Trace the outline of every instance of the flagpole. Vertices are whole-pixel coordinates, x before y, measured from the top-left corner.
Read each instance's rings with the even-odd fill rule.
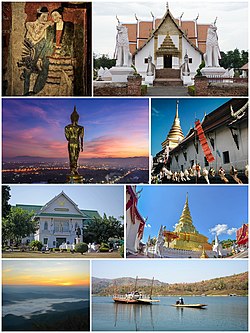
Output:
[[[196,148],[198,148],[197,143],[197,133],[196,126],[194,126],[195,131],[195,161],[196,171],[195,169],[196,173],[196,184],[198,184],[198,179],[197,164],[197,150]],[[195,113],[195,118],[194,125],[196,121],[196,111]]]

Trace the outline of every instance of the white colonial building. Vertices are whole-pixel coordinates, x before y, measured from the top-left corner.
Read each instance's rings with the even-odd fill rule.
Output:
[[[34,218],[38,219],[39,227],[36,233],[25,239],[25,241],[38,240],[46,247],[50,249],[55,248],[59,248],[60,245],[66,244],[71,245],[75,244],[77,240],[82,241],[83,233],[87,223],[96,217],[97,218],[101,217],[97,211],[89,210],[81,210],[63,191],[43,206],[17,204],[16,207],[22,208],[22,209],[35,212]]]

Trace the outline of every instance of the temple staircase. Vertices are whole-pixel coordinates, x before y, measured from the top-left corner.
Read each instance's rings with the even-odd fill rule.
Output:
[[[182,86],[183,84],[182,80],[180,78],[180,71],[179,69],[165,68],[163,69],[156,69],[155,78],[154,83],[153,81],[153,86]]]

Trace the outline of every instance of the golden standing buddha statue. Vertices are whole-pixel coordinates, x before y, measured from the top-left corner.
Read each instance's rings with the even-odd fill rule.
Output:
[[[71,124],[65,126],[65,136],[68,142],[68,147],[70,166],[70,175],[67,175],[67,182],[72,183],[82,183],[83,181],[83,177],[79,175],[78,170],[78,166],[77,164],[79,156],[80,151],[83,151],[83,147],[84,127],[79,125],[78,126],[79,115],[76,110],[76,106],[74,106],[74,110],[71,115]]]

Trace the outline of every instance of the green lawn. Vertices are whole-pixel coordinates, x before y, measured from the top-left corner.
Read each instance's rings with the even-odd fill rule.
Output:
[[[48,252],[44,253],[38,252],[18,252],[20,251],[7,252],[3,251],[5,252],[2,252],[2,258],[54,258],[78,258],[82,259],[86,258],[89,259],[98,258],[96,259],[103,258],[121,258],[119,252],[113,252],[89,253],[85,253],[82,255],[79,253],[75,253],[73,254],[65,252]]]

